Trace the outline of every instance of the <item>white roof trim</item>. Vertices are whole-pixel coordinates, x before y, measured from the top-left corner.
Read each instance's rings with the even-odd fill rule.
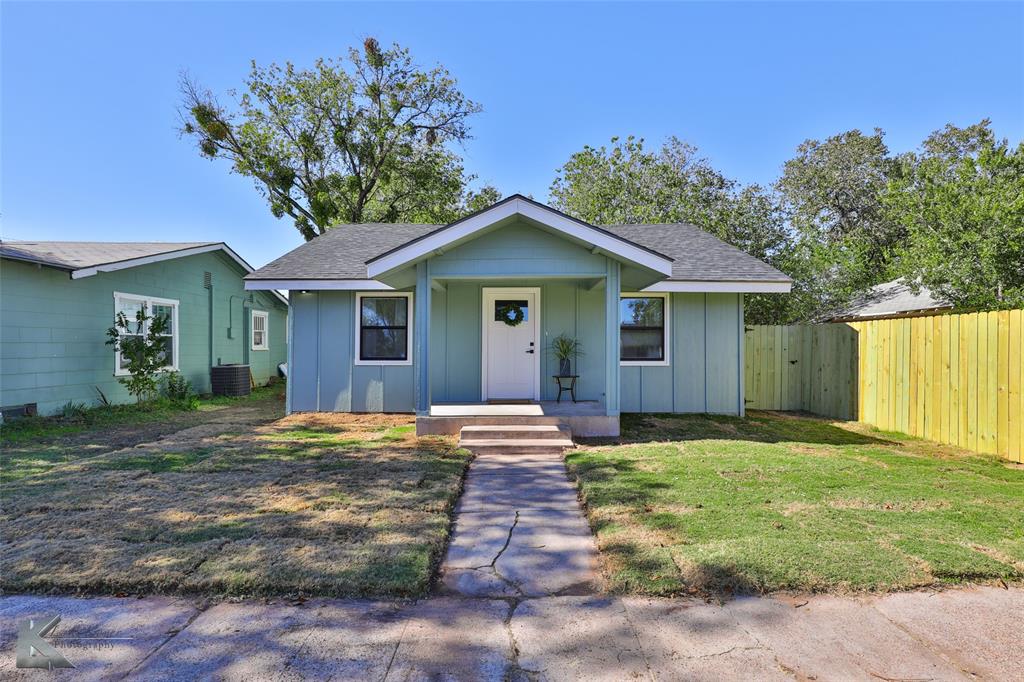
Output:
[[[689,281],[671,280],[656,283],[644,289],[645,292],[686,292],[709,293],[790,293],[793,282],[788,281],[701,281],[695,280]]]
[[[598,229],[521,198],[514,198],[498,204],[475,215],[421,238],[369,263],[367,267],[368,278],[376,278],[430,255],[435,251],[475,233],[501,220],[518,214],[583,241],[609,254],[640,265],[668,276],[672,275],[672,260]]]
[[[73,269],[70,274],[71,279],[79,279],[93,276],[101,273],[118,271],[124,269],[216,251],[222,251],[248,273],[253,272],[253,268],[226,244],[222,242],[171,251],[163,253],[129,259],[83,268]],[[287,305],[289,301],[275,290],[274,293],[281,302]]]
[[[392,290],[394,288],[379,281],[368,279],[325,279],[261,280],[245,280],[245,290],[357,290],[361,291]]]

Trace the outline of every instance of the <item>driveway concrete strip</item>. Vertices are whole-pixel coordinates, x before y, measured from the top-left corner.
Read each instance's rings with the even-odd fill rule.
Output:
[[[947,680],[978,679],[1022,682],[1019,639],[1024,589],[975,588],[933,594],[923,592],[871,597],[741,598],[720,606],[691,599],[653,599],[586,596],[499,600],[436,597],[417,602],[358,600],[311,600],[302,604],[251,602],[217,604],[204,610],[198,602],[160,597],[85,599],[9,595],[0,599],[0,678],[37,679],[41,671],[14,669],[16,623],[28,617],[60,615],[64,618],[49,640],[68,655],[77,669],[57,672],[70,679],[378,679],[555,680],[688,679]],[[58,637],[132,637],[100,647],[79,648]]]
[[[590,594],[599,588],[597,551],[592,534],[579,506],[575,486],[568,480],[561,455],[482,454],[475,458],[466,479],[464,491],[456,509],[453,534],[441,572],[442,591],[448,594],[488,598],[529,597]]]

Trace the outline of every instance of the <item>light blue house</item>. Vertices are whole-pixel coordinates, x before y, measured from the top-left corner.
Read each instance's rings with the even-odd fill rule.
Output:
[[[452,432],[473,417],[517,419],[537,415],[568,423],[578,435],[617,434],[620,412],[684,412],[743,414],[743,293],[789,292],[791,279],[775,269],[691,225],[591,226],[517,194],[450,225],[360,224],[337,227],[245,277],[248,290],[289,289],[289,411],[416,412],[419,433]],[[550,350],[551,341],[561,333],[577,339],[584,350],[570,372],[577,375],[576,404],[559,395],[558,362]]]
[[[245,292],[242,278],[253,269],[224,243],[3,241],[0,245],[0,406],[6,414],[27,413],[52,414],[69,402],[95,404],[104,397],[111,402],[127,402],[131,397],[117,379],[125,373],[125,365],[105,340],[119,310],[132,318],[140,305],[169,316],[171,323],[167,336],[167,369],[180,371],[199,392],[210,392],[210,366],[220,364],[248,364],[256,383],[266,383],[286,357],[287,300],[275,291]]]

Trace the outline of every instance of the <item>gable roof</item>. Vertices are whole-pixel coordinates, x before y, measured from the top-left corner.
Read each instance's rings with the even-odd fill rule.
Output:
[[[410,264],[452,244],[467,239],[505,219],[520,216],[531,220],[568,238],[583,242],[619,258],[660,273],[666,276],[670,275],[672,258],[652,248],[638,244],[609,231],[574,218],[519,194],[514,194],[492,205],[379,254],[367,260],[367,275],[374,278]]]
[[[0,258],[23,261],[67,271],[73,280],[93,276],[102,272],[110,272],[167,260],[216,251],[221,251],[243,269],[247,274],[253,272],[253,268],[224,242],[87,242],[55,241],[0,241]],[[275,291],[274,293],[281,302],[287,304],[287,299]]]
[[[836,320],[846,320],[908,315],[953,308],[952,304],[938,297],[926,287],[920,286],[917,295],[904,279],[901,278],[877,285],[857,297],[831,319]]]
[[[536,207],[545,211],[544,217],[551,219],[557,217],[590,228],[589,236],[601,235],[618,246],[638,250],[660,260],[665,279],[647,289],[667,291],[707,291],[711,282],[718,291],[788,291],[792,280],[783,273],[693,225],[685,224],[619,225],[597,226],[588,225],[519,195],[515,195],[495,205],[448,225],[400,223],[371,223],[340,225],[306,243],[247,276],[247,289],[274,286],[280,288],[343,289],[391,289],[373,278],[370,266],[409,247],[419,245],[418,253],[434,251],[437,247],[431,239],[496,207],[517,199],[520,209],[530,212]],[[403,259],[397,257],[390,265],[378,266],[377,272],[392,266]]]

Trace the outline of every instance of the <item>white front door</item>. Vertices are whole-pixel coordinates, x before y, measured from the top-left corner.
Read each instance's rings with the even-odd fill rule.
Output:
[[[483,344],[482,391],[484,400],[520,399],[539,400],[539,373],[541,349],[539,339],[539,308],[540,288],[483,288]]]

